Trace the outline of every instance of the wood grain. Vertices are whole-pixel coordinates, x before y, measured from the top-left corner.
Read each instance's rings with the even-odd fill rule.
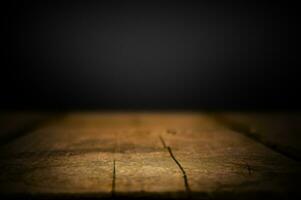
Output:
[[[236,131],[229,129],[203,113],[96,113],[87,113],[70,113],[63,118],[43,126],[36,130],[3,146],[0,155],[1,163],[0,186],[0,193],[7,195],[16,195],[20,194],[51,197],[74,195],[101,197],[143,197],[206,198],[231,198],[237,195],[241,198],[248,198],[261,194],[266,194],[281,198],[297,191],[296,183],[300,177],[300,163],[274,151]]]
[[[214,116],[222,123],[223,123],[232,129],[240,132],[248,136],[272,149],[289,157],[297,161],[301,161],[301,115],[298,113],[250,113],[229,112],[227,113],[219,113]]]

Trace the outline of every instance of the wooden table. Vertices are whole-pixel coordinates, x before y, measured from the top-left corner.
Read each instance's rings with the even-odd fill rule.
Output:
[[[59,114],[49,113],[1,113],[0,118],[0,139],[1,143],[0,156],[0,194],[8,198],[15,198],[24,197],[41,199],[62,198],[132,198],[219,199],[249,199],[273,197],[279,199],[285,199],[299,194],[301,171],[300,159],[301,115],[297,113],[292,114],[282,113],[215,113],[193,112],[72,112]]]

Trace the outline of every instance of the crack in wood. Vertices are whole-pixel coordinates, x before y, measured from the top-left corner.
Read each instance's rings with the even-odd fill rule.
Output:
[[[112,180],[112,190],[111,191],[112,197],[115,197],[115,193],[116,181],[116,169],[115,158],[113,161],[113,165]]]
[[[168,151],[170,156],[174,161],[181,171],[181,174],[182,172],[185,188],[185,190],[188,195],[189,197],[190,195],[190,187],[188,182],[188,178],[185,171],[183,167],[180,163],[176,158],[174,155],[170,146],[167,146],[162,136],[159,136],[159,138],[164,148]]]
[[[163,138],[161,137],[163,136],[159,136],[159,138],[164,148],[167,148],[166,144]]]
[[[247,163],[246,162],[246,167],[248,171],[248,174],[251,175],[252,174],[252,170],[251,166]]]
[[[113,161],[112,178],[112,184],[111,193],[111,197],[114,198],[116,197],[116,153],[119,152],[120,152],[120,148],[118,134],[116,133],[114,133],[114,144]]]

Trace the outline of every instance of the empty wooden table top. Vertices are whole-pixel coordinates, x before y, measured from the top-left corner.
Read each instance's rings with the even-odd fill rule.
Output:
[[[18,115],[6,119],[3,113],[1,120],[5,119],[5,125],[0,126],[0,130],[5,130],[5,135],[14,134],[9,140],[3,140],[0,152],[0,194],[6,197],[15,197],[26,196],[32,198],[67,198],[80,197],[92,198],[96,197],[113,198],[123,197],[166,198],[226,199],[230,198],[247,199],[271,197],[282,199],[299,194],[300,166],[300,161],[297,156],[291,156],[273,146],[274,143],[288,149],[298,156],[299,141],[284,138],[299,137],[297,131],[293,131],[288,127],[281,126],[286,133],[280,136],[274,136],[271,122],[264,121],[270,116],[257,114],[254,121],[249,119],[255,116],[244,113],[244,116],[227,114],[227,124],[222,120],[218,120],[216,116],[225,118],[225,113],[179,112],[83,112],[71,112],[63,115],[47,114],[40,114],[42,121],[37,122],[37,116],[28,115],[32,120],[20,120],[22,132],[18,130]],[[245,133],[244,130],[236,129],[228,124],[232,122],[259,128],[264,140],[260,140]],[[24,123],[28,123],[29,129],[24,129]],[[10,122],[14,128],[8,130]],[[298,124],[300,118],[296,117],[298,119],[294,123]],[[26,113],[21,116],[26,119]]]

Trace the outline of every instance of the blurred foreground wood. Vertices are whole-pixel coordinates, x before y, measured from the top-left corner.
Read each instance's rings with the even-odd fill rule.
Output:
[[[300,161],[272,148],[271,143],[279,144],[283,148],[292,146],[295,150],[299,148],[300,140],[292,140],[287,138],[299,138],[296,131],[283,128],[282,135],[273,137],[272,123],[256,117],[257,121],[247,120],[236,122],[245,117],[236,116],[224,123],[211,115],[199,113],[109,113],[69,113],[61,117],[30,129],[18,137],[3,142],[0,152],[0,194],[6,197],[17,198],[21,197],[36,198],[73,198],[77,197],[86,198],[131,198],[135,197],[152,198],[215,199],[248,199],[273,197],[279,199],[286,199],[299,194],[299,181],[301,177]],[[241,123],[250,125],[271,128],[258,128],[265,139],[264,143],[248,136],[239,129],[235,129],[228,124],[233,120],[236,124]],[[18,132],[18,124],[12,129],[11,134]],[[16,121],[17,116],[9,119]],[[282,122],[288,123],[280,120],[277,126]],[[293,152],[298,155],[298,150]]]

